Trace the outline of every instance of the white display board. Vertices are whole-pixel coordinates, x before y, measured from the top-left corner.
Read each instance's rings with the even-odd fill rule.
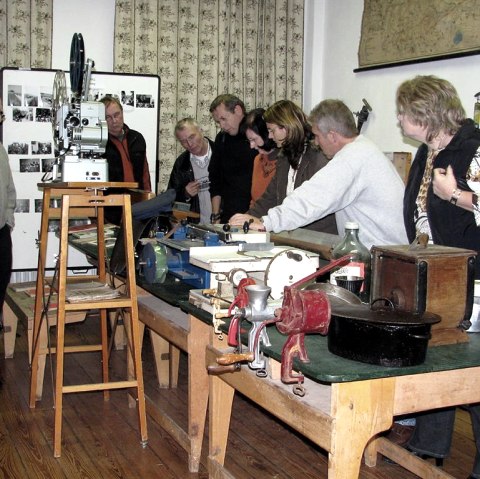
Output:
[[[2,68],[0,81],[3,103],[3,110],[6,118],[2,126],[1,141],[7,151],[17,192],[17,203],[15,215],[15,228],[13,232],[13,270],[37,269],[38,257],[37,239],[40,227],[42,200],[42,193],[37,186],[48,174],[54,159],[53,137],[50,112],[52,104],[52,95],[55,70]],[[117,95],[123,105],[125,122],[129,127],[142,133],[145,138],[147,146],[147,155],[153,189],[158,183],[158,142],[160,78],[155,75],[120,74],[100,72],[92,72],[89,94],[89,99],[97,101],[106,94]],[[47,268],[54,267],[54,257],[58,252],[58,242],[54,233],[50,233],[47,260]],[[85,267],[87,263],[84,255],[70,248],[69,253],[69,267]],[[70,96],[69,73],[65,72],[67,91]]]

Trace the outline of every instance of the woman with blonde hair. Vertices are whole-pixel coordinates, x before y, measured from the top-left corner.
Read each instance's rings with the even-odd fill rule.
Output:
[[[480,190],[480,133],[472,120],[467,118],[456,90],[450,82],[433,76],[418,76],[402,83],[397,90],[396,100],[399,124],[404,135],[421,143],[410,171],[404,198],[404,221],[410,243],[420,233],[427,233],[432,243],[447,246],[471,249],[480,253],[480,218],[478,197],[476,193]],[[419,456],[436,458],[437,465],[441,465],[449,452],[452,438],[455,415],[455,407],[419,414],[416,419],[416,426],[407,448]],[[470,410],[477,448],[472,478],[480,478],[480,405],[471,405]],[[480,280],[480,254],[476,255],[475,278]]]

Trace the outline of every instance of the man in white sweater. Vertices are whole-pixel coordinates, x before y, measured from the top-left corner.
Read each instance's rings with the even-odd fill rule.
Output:
[[[359,236],[363,244],[369,248],[373,245],[404,244],[408,243],[403,220],[403,206],[404,184],[392,163],[372,141],[358,134],[353,114],[341,100],[324,100],[313,109],[309,117],[316,142],[330,160],[328,164],[286,197],[282,204],[269,210],[266,216],[256,218],[242,214],[235,214],[230,220],[230,224],[240,226],[253,219],[249,228],[277,232],[296,229],[319,219],[334,212],[339,233],[343,234],[345,223],[354,221],[360,225]]]

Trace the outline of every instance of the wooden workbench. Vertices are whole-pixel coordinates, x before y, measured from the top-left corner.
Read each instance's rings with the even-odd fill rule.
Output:
[[[293,394],[292,385],[284,385],[279,379],[261,378],[245,365],[237,372],[210,376],[209,439],[208,467],[210,478],[231,477],[224,466],[225,455],[234,393],[239,392],[329,452],[328,479],[352,479],[358,477],[363,455],[368,466],[375,466],[378,451],[422,478],[452,478],[448,474],[377,435],[389,429],[395,416],[443,407],[480,402],[480,336],[473,334],[469,343],[435,347],[428,350],[426,362],[420,366],[401,368],[388,368],[351,361],[329,353],[326,338],[318,335],[308,335],[305,343],[311,362],[307,364],[294,363],[306,376],[304,398]],[[267,329],[272,346],[264,349],[274,363],[280,358],[281,347],[286,339],[272,326]],[[215,364],[215,358],[226,351],[209,345],[206,357],[206,365]]]
[[[189,288],[181,282],[167,282],[161,285],[138,284],[152,297],[139,297],[139,319],[154,333],[154,345],[159,382],[162,386],[174,384],[175,349],[186,350],[189,356],[188,391],[189,424],[186,433],[147,398],[147,410],[189,453],[190,471],[198,470],[208,396],[210,395],[209,422],[209,452],[208,465],[210,477],[231,477],[224,466],[229,424],[234,394],[237,390],[327,451],[329,455],[329,479],[358,478],[362,455],[367,465],[375,466],[378,451],[421,477],[430,478],[452,478],[448,474],[376,435],[391,428],[394,416],[441,407],[480,401],[480,335],[472,335],[470,343],[430,348],[424,365],[404,368],[387,368],[347,360],[329,353],[326,338],[316,335],[307,335],[305,343],[311,362],[307,365],[294,360],[294,367],[305,375],[306,397],[300,397],[292,393],[292,385],[285,385],[278,379],[260,378],[245,365],[240,372],[208,377],[201,361],[206,348],[206,365],[215,363],[215,357],[224,352],[223,345],[212,333],[211,315],[188,303],[185,293]],[[272,325],[267,329],[272,346],[264,349],[273,370],[277,370],[286,336],[280,335]]]

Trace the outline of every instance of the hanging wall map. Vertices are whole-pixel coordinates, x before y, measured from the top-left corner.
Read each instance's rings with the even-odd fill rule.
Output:
[[[480,0],[364,0],[361,37],[358,54],[359,60],[359,67],[356,71],[455,56],[480,53]]]

